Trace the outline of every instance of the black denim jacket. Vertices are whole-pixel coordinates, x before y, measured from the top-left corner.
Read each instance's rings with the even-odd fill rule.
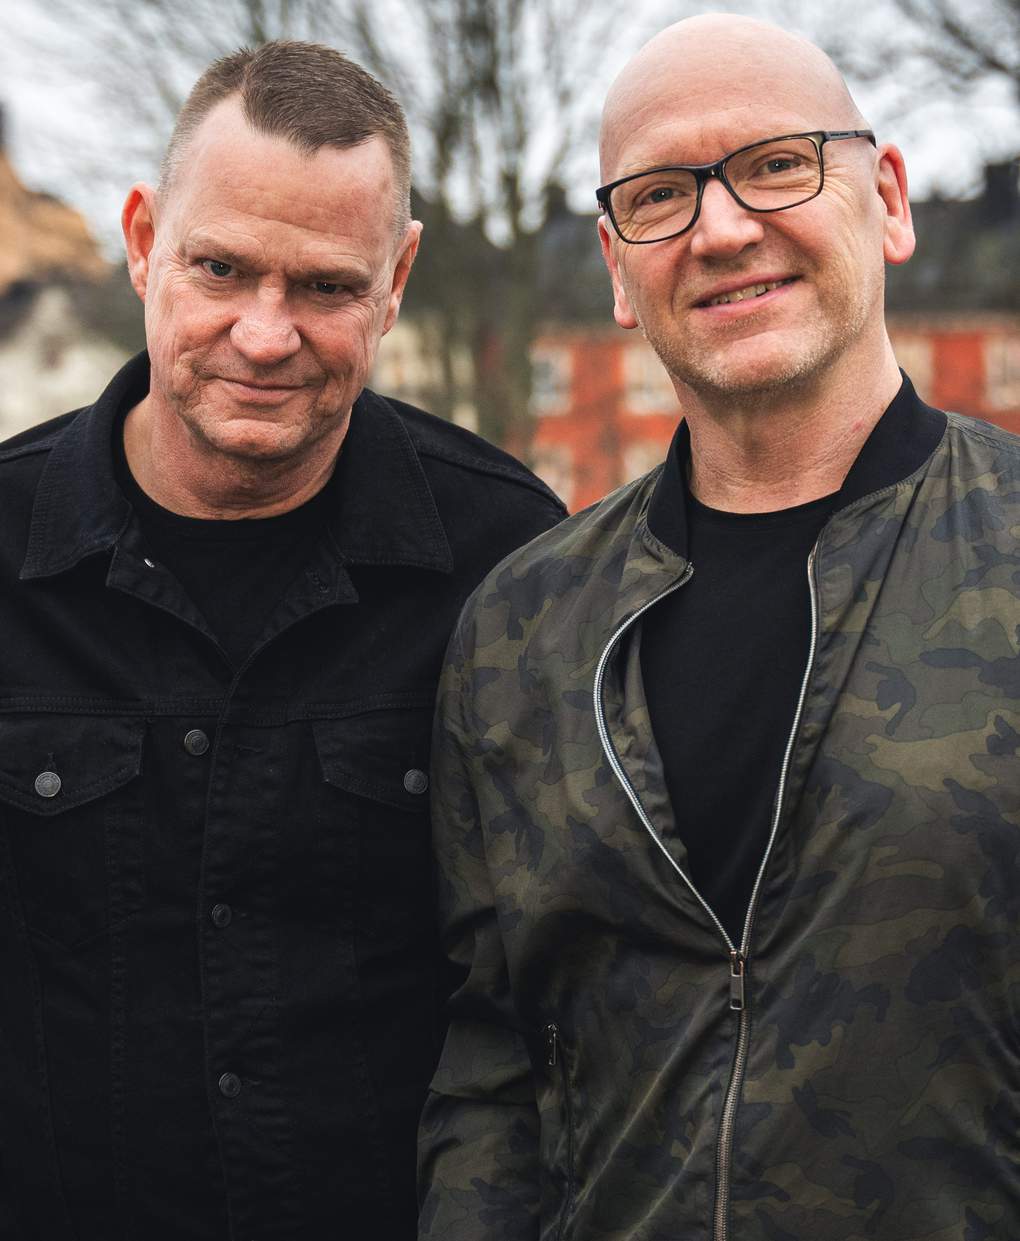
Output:
[[[365,1235],[394,1240],[414,1236],[414,1126],[438,1050],[427,775],[432,700],[446,639],[465,596],[495,561],[564,515],[556,499],[517,462],[456,427],[365,391],[357,403],[338,465],[338,504],[323,535],[236,675],[178,582],[149,556],[137,521],[114,480],[110,439],[120,417],[148,388],[147,358],[129,362],[94,406],[24,434],[0,450],[0,1236],[18,1241],[293,1241]]]

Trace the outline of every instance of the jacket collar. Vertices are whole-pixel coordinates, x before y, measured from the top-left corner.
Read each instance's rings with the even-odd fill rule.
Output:
[[[835,512],[862,498],[896,484],[914,473],[936,449],[946,431],[947,419],[945,414],[924,404],[917,395],[908,377],[902,372],[902,382],[899,390],[866,440],[839,491]],[[665,462],[650,498],[647,521],[651,534],[686,559],[687,549],[686,501],[690,438],[686,422],[681,421],[671,443]]]
[[[452,553],[423,466],[402,422],[388,402],[365,389],[355,404],[330,489],[334,499],[327,522],[334,551],[345,564],[401,565],[452,572]],[[28,547],[21,573],[22,579],[55,575],[73,567],[85,557],[114,548],[132,520],[132,509],[116,482],[112,443],[128,411],[148,394],[149,358],[144,352],[123,366],[94,405],[83,409],[54,441],[36,491]]]

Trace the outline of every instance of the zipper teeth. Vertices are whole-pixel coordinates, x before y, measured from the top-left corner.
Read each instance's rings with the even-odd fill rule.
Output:
[[[543,1027],[549,1046],[547,1067],[558,1070],[560,1079],[567,1139],[567,1169],[566,1192],[556,1236],[558,1241],[564,1236],[569,1216],[572,1210],[574,1191],[574,1126],[572,1101],[563,1042],[558,1025],[553,1021]]]
[[[808,658],[802,680],[795,714],[789,735],[780,772],[769,838],[755,882],[745,922],[741,946],[741,956],[747,957],[750,944],[750,935],[760,889],[778,829],[790,760],[802,713],[808,684],[813,667],[817,641],[817,629],[818,609],[813,577],[816,544],[809,555],[807,563],[807,573],[811,614],[811,622]]]
[[[557,1235],[559,1241],[564,1237],[568,1221],[573,1209],[575,1182],[574,1120],[572,1100],[564,1046],[557,1026],[556,1037],[559,1047],[559,1057],[565,1119],[567,1128],[567,1180],[564,1206]]]
[[[732,1132],[747,1059],[750,1028],[750,1013],[746,1003],[741,1015],[733,1067],[720,1122],[717,1156],[717,1182],[714,1241],[727,1241],[732,1151]],[[802,713],[816,649],[818,608],[813,577],[816,544],[808,557],[807,571],[811,612],[811,628],[808,658],[800,689],[800,693],[781,768],[770,835],[749,904],[740,953],[746,964],[750,943],[750,936],[760,888],[778,829],[789,764]]]
[[[593,695],[596,725],[602,747],[613,771],[633,806],[642,824],[672,868],[677,873],[711,919],[732,954],[734,947],[727,933],[714,912],[673,858],[653,826],[617,755],[609,735],[602,708],[602,686],[609,657],[623,633],[651,607],[687,583],[693,574],[693,565],[689,564],[680,579],[647,603],[621,624],[609,639],[596,668]]]
[[[728,1217],[732,1146],[732,1131],[738,1098],[748,1051],[750,1027],[750,1013],[746,1004],[740,1014],[737,1043],[729,1086],[720,1123],[717,1154],[717,1186],[713,1235],[715,1241],[726,1241],[728,1233]]]

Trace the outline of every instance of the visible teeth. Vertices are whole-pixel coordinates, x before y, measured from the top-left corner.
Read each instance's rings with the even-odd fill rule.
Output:
[[[785,281],[775,281],[767,283],[761,283],[720,295],[708,301],[707,305],[712,306],[727,304],[761,296],[765,293],[779,287]]]

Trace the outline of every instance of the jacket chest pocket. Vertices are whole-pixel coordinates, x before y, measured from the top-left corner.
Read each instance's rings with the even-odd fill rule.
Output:
[[[315,740],[325,788],[324,836],[346,850],[354,881],[354,901],[362,928],[399,935],[401,926],[420,936],[422,909],[431,909],[433,896],[429,807],[429,754],[432,708],[428,706],[367,712],[341,719],[321,720],[314,723]]]
[[[140,776],[145,725],[143,720],[56,716],[9,716],[0,719],[0,820],[6,840],[11,897],[31,934],[70,950],[80,950],[134,913],[143,901]]]

